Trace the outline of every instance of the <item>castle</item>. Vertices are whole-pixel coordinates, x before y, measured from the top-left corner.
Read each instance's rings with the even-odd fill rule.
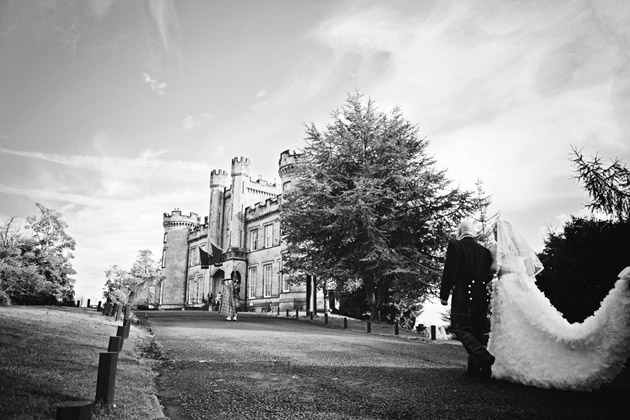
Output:
[[[314,279],[309,278],[306,283],[298,286],[292,285],[281,274],[284,245],[281,239],[280,220],[282,192],[288,190],[295,181],[295,169],[299,162],[300,154],[288,150],[281,153],[279,161],[279,173],[282,183],[281,188],[262,179],[253,180],[250,175],[250,163],[248,158],[238,157],[232,159],[230,177],[225,170],[212,170],[210,176],[209,213],[203,219],[195,213],[185,215],[178,209],[163,215],[163,231],[162,272],[160,280],[152,289],[149,298],[153,306],[164,309],[204,307],[211,295],[214,301],[221,292],[223,279],[230,277],[234,271],[241,280],[240,297],[242,310],[259,312],[265,310],[280,311],[297,309],[316,312],[318,306],[323,308],[323,294],[315,292]],[[220,249],[221,265],[202,265],[201,259],[205,253],[212,255],[213,244]]]

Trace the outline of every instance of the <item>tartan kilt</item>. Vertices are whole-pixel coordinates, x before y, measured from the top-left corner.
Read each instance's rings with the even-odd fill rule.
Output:
[[[487,320],[489,301],[489,297],[484,287],[474,291],[477,293],[469,293],[469,287],[456,287],[453,291],[451,305],[451,327],[456,330],[471,326],[476,330],[482,333],[487,329]]]
[[[231,293],[227,295],[222,295],[221,303],[219,311],[220,314],[228,317],[232,317],[236,315],[236,311],[234,297]]]

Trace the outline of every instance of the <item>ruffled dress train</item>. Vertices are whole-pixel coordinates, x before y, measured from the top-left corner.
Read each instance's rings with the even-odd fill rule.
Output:
[[[597,389],[603,384],[611,382],[623,368],[630,353],[630,287],[627,279],[618,280],[597,311],[583,322],[570,324],[537,287],[534,278],[521,273],[508,273],[494,280],[491,304],[491,330],[487,349],[497,358],[492,368],[492,377],[533,386],[566,390],[590,391]]]

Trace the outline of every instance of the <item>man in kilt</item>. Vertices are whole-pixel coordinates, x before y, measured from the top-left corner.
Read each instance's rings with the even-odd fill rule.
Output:
[[[452,290],[451,313],[451,326],[457,338],[461,341],[469,356],[468,361],[468,373],[475,376],[490,377],[491,373],[491,367],[495,359],[488,351],[485,346],[486,342],[484,335],[486,329],[489,300],[487,285],[492,280],[492,256],[489,250],[475,241],[474,237],[474,228],[471,222],[465,220],[458,226],[457,240],[451,240],[448,244],[440,291],[440,297],[442,305],[447,305],[449,296]]]

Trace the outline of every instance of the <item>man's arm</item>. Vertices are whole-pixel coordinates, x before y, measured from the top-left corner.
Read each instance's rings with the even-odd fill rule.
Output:
[[[455,282],[455,276],[457,269],[457,249],[455,241],[452,240],[448,243],[445,263],[442,278],[440,292],[440,298],[442,305],[447,305],[448,298]]]

